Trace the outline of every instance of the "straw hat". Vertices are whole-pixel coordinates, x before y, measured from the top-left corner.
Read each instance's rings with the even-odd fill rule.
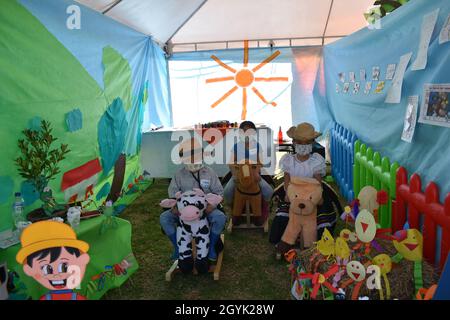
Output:
[[[320,132],[316,132],[314,128],[310,123],[305,122],[295,126],[291,127],[287,132],[287,135],[291,138],[295,140],[304,141],[308,141],[313,140],[320,136],[321,134]]]
[[[89,250],[89,244],[83,241],[77,239],[76,234],[72,228],[66,224],[54,221],[41,221],[32,224],[23,230],[21,237],[21,243],[22,247],[16,255],[17,263],[24,264],[27,257],[32,254],[39,251],[55,247],[71,247],[76,248],[85,253]]]

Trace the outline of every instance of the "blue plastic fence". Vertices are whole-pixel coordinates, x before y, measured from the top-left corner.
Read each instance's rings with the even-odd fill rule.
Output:
[[[336,122],[330,132],[331,144],[331,163],[332,175],[336,181],[340,189],[341,193],[348,202],[354,199],[353,180],[354,145],[354,144],[357,139],[356,135]]]

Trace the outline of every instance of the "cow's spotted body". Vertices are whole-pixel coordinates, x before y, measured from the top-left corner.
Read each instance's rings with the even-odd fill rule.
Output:
[[[207,273],[209,268],[208,261],[208,256],[210,244],[210,232],[209,223],[206,216],[205,211],[207,203],[214,207],[218,205],[222,200],[221,196],[210,193],[205,195],[203,191],[199,189],[193,189],[192,191],[178,192],[175,194],[176,199],[166,199],[161,201],[160,205],[165,208],[172,208],[176,205],[180,214],[177,230],[177,243],[179,254],[178,265],[183,273],[187,273],[191,272],[194,266],[192,240],[194,240],[196,251],[195,267],[198,273]]]
[[[191,221],[185,221],[181,215],[177,228],[177,242],[179,250],[179,265],[181,269],[192,269],[193,260],[192,240],[194,240],[196,247],[196,268],[198,272],[207,271],[208,263],[207,258],[209,250],[209,238],[210,230],[208,221],[204,210],[207,204],[205,196],[196,194],[194,191],[189,191],[182,194],[180,198],[177,201],[178,210],[182,212],[186,207],[191,206],[197,208],[198,212],[198,218]]]

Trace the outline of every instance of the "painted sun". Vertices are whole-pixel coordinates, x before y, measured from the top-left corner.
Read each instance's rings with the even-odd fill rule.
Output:
[[[245,121],[247,113],[247,89],[251,89],[265,104],[269,104],[275,107],[277,103],[267,101],[263,94],[254,86],[254,82],[288,81],[288,77],[257,77],[256,73],[263,67],[278,57],[282,53],[278,50],[271,55],[252,69],[249,69],[248,64],[249,50],[247,39],[244,43],[244,51],[243,68],[239,70],[234,69],[222,61],[214,55],[210,57],[222,67],[231,72],[233,75],[225,77],[207,79],[205,83],[211,83],[229,81],[234,81],[234,86],[221,97],[211,105],[211,108],[215,108],[226,99],[240,88],[242,88],[242,108],[241,119]]]

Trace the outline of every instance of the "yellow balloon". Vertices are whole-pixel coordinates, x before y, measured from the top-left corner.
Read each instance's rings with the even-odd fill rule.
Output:
[[[325,229],[320,240],[317,242],[317,246],[318,250],[322,255],[327,256],[334,255],[335,251],[335,242],[333,237],[328,230],[329,229]]]

